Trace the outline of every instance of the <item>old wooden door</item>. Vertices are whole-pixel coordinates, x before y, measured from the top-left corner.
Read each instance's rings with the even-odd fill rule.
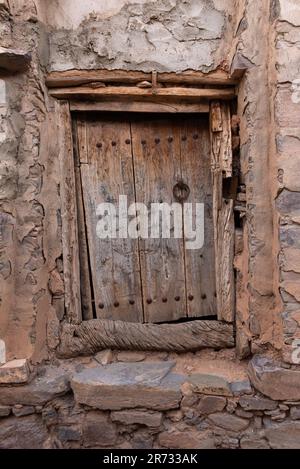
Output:
[[[76,167],[79,215],[80,258],[82,273],[82,286],[83,308],[91,312],[91,302],[94,302],[94,317],[135,322],[170,322],[183,319],[216,316],[216,307],[212,203],[212,181],[210,167],[210,150],[208,117],[202,115],[169,117],[165,115],[121,115],[115,116],[102,114],[80,115],[74,120],[77,133]],[[179,237],[172,216],[170,237],[154,236],[149,227],[148,238],[141,234],[141,228],[135,218],[138,213],[129,213],[127,218],[131,236],[126,237],[118,222],[126,212],[120,213],[120,196],[127,197],[127,208],[134,202],[145,205],[150,213],[151,204],[193,203],[204,204],[204,245],[199,249],[188,249],[185,228],[185,220],[182,220],[182,233]],[[117,231],[114,237],[99,240],[99,204],[112,203],[117,209]],[[132,224],[136,223],[136,236]]]

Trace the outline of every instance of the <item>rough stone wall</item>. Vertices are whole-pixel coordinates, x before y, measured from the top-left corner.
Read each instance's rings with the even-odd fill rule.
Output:
[[[299,346],[300,332],[300,238],[299,219],[300,185],[299,173],[300,155],[300,84],[300,5],[298,1],[288,1],[280,1],[279,19],[276,29],[276,45],[277,83],[275,102],[275,121],[277,160],[276,164],[277,174],[277,194],[276,205],[280,226],[280,252],[279,259],[280,269],[281,295],[284,306],[282,316],[284,327],[284,356],[287,361],[292,363],[300,359],[297,350]]]
[[[276,87],[275,46],[275,30],[278,14],[278,4],[268,0],[259,2],[239,2],[239,19],[233,49],[233,68],[247,68],[247,72],[240,84],[238,96],[238,111],[240,118],[241,152],[241,178],[246,187],[246,222],[244,226],[244,251],[236,260],[239,281],[237,285],[237,342],[239,357],[247,356],[250,351],[254,352],[271,347],[280,349],[282,345],[282,324],[280,316],[281,305],[279,295],[278,262],[278,221],[274,215],[274,202],[277,195],[276,179],[277,175],[274,164],[276,154],[274,124],[274,99]]]
[[[174,363],[173,357],[166,354],[118,353],[107,350],[91,358],[59,363],[39,369],[38,374],[27,384],[16,387],[0,386],[0,448],[95,448],[144,449],[161,448],[208,449],[223,448],[262,449],[275,448],[279,449],[300,448],[300,382],[295,386],[290,386],[294,399],[284,398],[285,381],[289,379],[289,370],[280,368],[272,370],[272,364],[265,364],[263,358],[258,358],[249,365],[250,377],[254,381],[262,366],[270,372],[258,376],[265,386],[262,390],[267,396],[274,391],[273,375],[279,372],[282,384],[275,389],[276,395],[271,399],[254,389],[247,375],[245,365],[235,361],[232,352],[190,354]],[[99,374],[99,382],[92,383],[94,374]],[[106,375],[106,386],[100,383]],[[93,395],[93,402],[88,398],[90,391]]]
[[[1,1],[1,45],[13,49],[20,49],[25,52],[30,51],[32,59],[27,71],[19,73],[2,73],[0,82],[1,92],[1,134],[0,144],[1,158],[0,167],[1,235],[0,268],[1,308],[0,323],[1,337],[6,341],[7,359],[27,357],[42,359],[47,357],[47,349],[45,343],[47,321],[52,315],[51,298],[48,286],[50,273],[56,266],[56,259],[61,256],[61,250],[59,210],[59,183],[55,142],[51,137],[49,130],[51,126],[51,105],[48,99],[44,81],[46,67],[48,60],[48,41],[43,25],[39,23],[34,2],[17,0],[5,4]]]

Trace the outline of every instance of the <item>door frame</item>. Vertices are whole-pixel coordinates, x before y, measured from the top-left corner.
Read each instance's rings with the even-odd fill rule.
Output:
[[[80,287],[80,270],[78,250],[78,228],[72,126],[72,112],[79,111],[149,112],[154,113],[208,113],[210,122],[211,165],[213,180],[213,210],[217,303],[217,313],[218,321],[193,321],[193,323],[202,323],[202,331],[216,327],[223,331],[226,336],[227,346],[233,347],[233,324],[235,316],[234,240],[235,235],[234,220],[234,200],[226,197],[223,192],[224,180],[232,177],[232,154],[230,102],[237,95],[233,81],[223,79],[222,88],[217,88],[214,83],[210,89],[205,85],[202,76],[197,79],[202,83],[193,87],[160,87],[157,75],[152,73],[152,83],[143,82],[133,86],[114,86],[81,84],[70,88],[70,84],[64,75],[59,82],[60,89],[51,84],[50,94],[55,98],[55,111],[57,118],[58,147],[61,175],[61,195],[62,235],[65,293],[65,314],[66,324],[76,328],[88,327],[89,321],[105,327],[111,322],[98,319],[83,321],[81,308]],[[69,331],[64,341],[70,345],[64,348],[65,352],[71,349]],[[180,76],[176,75],[176,81],[184,85],[187,77],[183,75],[181,83]],[[159,329],[160,325],[139,324],[140,328],[154,327]],[[127,324],[128,334],[137,324]],[[205,343],[206,347],[217,347],[214,339],[211,344]],[[184,324],[175,324],[172,328],[183,329]],[[199,339],[199,349],[204,346]],[[224,342],[220,338],[220,343],[225,346]],[[142,348],[140,343],[136,348]],[[174,350],[178,349],[174,344]]]

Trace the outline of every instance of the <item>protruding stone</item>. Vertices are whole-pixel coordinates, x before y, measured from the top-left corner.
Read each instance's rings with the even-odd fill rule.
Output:
[[[30,383],[26,385],[13,387],[9,386],[0,386],[0,404],[7,405],[23,404],[24,405],[42,405],[55,398],[66,393],[70,390],[69,377],[67,372],[63,368],[52,367],[48,366],[45,375],[35,377]]]
[[[28,382],[30,376],[30,372],[27,360],[25,359],[20,359],[18,360],[14,360],[6,363],[0,367],[0,384],[20,384]]]
[[[271,411],[277,408],[277,402],[271,400],[266,398],[262,398],[258,396],[242,396],[239,400],[239,402],[240,406],[247,410],[255,410],[259,411],[264,410]]]
[[[194,392],[204,394],[210,395],[229,396],[233,395],[229,384],[223,376],[219,376],[201,373],[197,374],[194,374],[189,377],[189,382],[192,384]]]
[[[119,410],[133,408],[144,408],[158,410],[165,410],[179,407],[179,404],[182,396],[180,386],[184,378],[180,375],[169,373],[175,362],[150,362],[148,363],[141,363],[129,364],[117,363],[109,365],[105,367],[96,367],[91,369],[87,369],[73,377],[71,384],[77,402],[83,404],[100,409]]]
[[[138,424],[143,425],[154,428],[160,426],[162,422],[162,413],[158,412],[143,411],[133,410],[126,410],[122,411],[115,411],[111,413],[111,418],[113,422],[118,422],[127,425]]]
[[[239,431],[245,430],[249,425],[249,421],[233,415],[225,413],[217,413],[209,416],[209,419],[213,424],[226,430],[238,432]]]
[[[30,63],[31,59],[31,54],[27,52],[19,50],[8,49],[6,48],[0,47],[0,68],[10,72],[20,72],[25,71],[28,67]]]
[[[201,414],[205,414],[204,415],[223,411],[226,405],[226,398],[219,396],[204,396],[200,401],[198,408]]]
[[[274,400],[284,400],[296,401],[300,399],[300,371],[287,369],[281,367],[270,358],[258,355],[253,358],[249,364],[249,376],[253,386],[263,394]]]

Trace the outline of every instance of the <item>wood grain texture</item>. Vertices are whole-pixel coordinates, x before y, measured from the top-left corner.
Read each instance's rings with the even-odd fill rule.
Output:
[[[150,209],[152,203],[165,203],[170,205],[176,201],[173,194],[173,187],[181,178],[180,143],[180,136],[178,123],[168,119],[148,119],[132,122],[132,137],[136,194],[137,201],[143,203]],[[186,300],[183,232],[182,229],[180,233],[181,238],[151,238],[147,240],[141,239],[139,243],[144,305],[144,321],[149,322],[156,322],[173,321],[186,316]],[[166,215],[163,220],[167,219]]]
[[[187,202],[193,203],[193,227],[196,227],[196,203],[200,203],[204,204],[204,246],[200,249],[185,249],[186,294],[187,298],[187,315],[190,317],[202,317],[215,316],[217,309],[215,294],[216,289],[215,276],[215,264],[213,214],[213,194],[210,151],[210,144],[208,118],[185,118],[180,124],[180,138],[181,170],[182,180],[189,186],[191,191]]]
[[[218,254],[218,264],[216,267],[216,281],[218,296],[217,302],[218,306],[218,312],[220,311],[218,318],[228,322],[233,322],[235,311],[234,269],[233,265],[234,255],[234,239],[235,235],[234,228],[234,220],[233,209],[234,201],[223,199],[222,207],[218,214],[218,219],[217,223],[218,227],[218,234],[216,242],[216,251]]]
[[[216,321],[193,321],[181,324],[137,324],[119,321],[97,320],[85,321],[78,326],[64,325],[61,338],[61,344],[58,352],[61,357],[68,358],[75,357],[81,355],[91,355],[105,349],[130,350],[153,351],[182,352],[190,352],[200,350],[204,348],[211,348],[218,349],[234,347],[234,331],[232,325]]]
[[[234,200],[223,198],[223,178],[232,175],[231,123],[229,106],[224,103],[215,102],[211,104],[210,122],[211,136],[211,159],[213,178],[213,205],[214,237],[216,264],[215,262],[216,274],[216,285],[217,301],[218,319],[230,322],[234,321],[235,308],[234,269],[233,265],[234,259]]]
[[[127,83],[134,84],[145,81],[152,82],[152,74],[136,71],[114,70],[78,70],[77,69],[59,72],[51,72],[46,79],[46,84],[49,88],[77,86],[96,82],[111,83]],[[222,70],[217,70],[207,73],[196,71],[187,71],[180,73],[167,73],[165,72],[157,74],[157,82],[162,83],[197,85],[233,85],[238,83],[238,79],[232,77],[226,72]]]
[[[85,160],[87,159],[86,130],[85,120],[81,120],[73,119],[73,140],[75,173],[76,196],[78,227],[78,249],[80,269],[80,284],[81,298],[82,316],[83,320],[94,319],[93,308],[93,302],[90,277],[89,255],[86,232],[85,216],[84,209],[81,177],[80,168],[80,162],[83,158],[83,154]],[[78,142],[80,141],[83,142],[80,149]],[[78,134],[81,137],[78,139]]]
[[[50,95],[58,99],[72,99],[74,98],[97,99],[118,97],[123,98],[130,98],[141,97],[155,99],[155,98],[176,99],[183,98],[193,100],[205,99],[208,100],[232,100],[235,96],[235,89],[195,88],[185,88],[181,87],[144,89],[137,87],[111,86],[96,88],[85,86],[81,87],[57,88],[50,89]]]
[[[61,191],[62,211],[61,215],[62,219],[62,234],[63,254],[64,272],[65,294],[65,304],[67,317],[70,322],[77,323],[82,320],[80,290],[80,272],[78,250],[78,226],[76,200],[75,177],[74,166],[73,149],[72,126],[69,105],[67,102],[55,102],[56,112],[58,117],[57,128],[59,155],[61,174]]]
[[[157,102],[137,101],[115,101],[111,100],[107,101],[98,101],[93,102],[85,101],[76,101],[74,100],[70,102],[70,107],[71,111],[89,111],[128,112],[159,113],[209,113],[209,103],[194,103],[180,102],[176,101],[175,103],[165,102],[162,100],[157,100]]]
[[[99,239],[96,232],[99,219],[96,213],[98,204],[103,203],[112,203],[119,207],[119,195],[127,195],[128,206],[135,201],[132,158],[130,127],[128,122],[113,120],[102,121],[90,119],[87,122],[88,164],[81,164],[81,172],[89,249],[94,293],[95,297],[97,317],[101,318],[137,322],[143,322],[143,311],[141,297],[140,270],[138,251],[138,241],[129,238],[125,239]]]

